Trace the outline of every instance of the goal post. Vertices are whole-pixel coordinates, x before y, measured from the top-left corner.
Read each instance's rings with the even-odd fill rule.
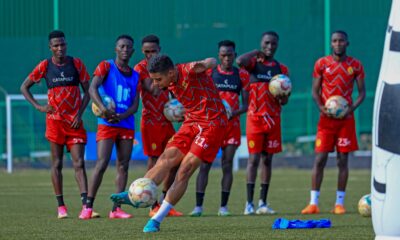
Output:
[[[5,96],[6,104],[6,149],[7,167],[7,171],[8,173],[12,173],[13,169],[13,140],[12,142],[13,136],[13,119],[12,115],[13,111],[12,104],[13,101],[25,101],[25,97],[23,95],[19,94],[8,94]],[[39,101],[48,100],[47,95],[43,94],[33,94],[34,98]]]

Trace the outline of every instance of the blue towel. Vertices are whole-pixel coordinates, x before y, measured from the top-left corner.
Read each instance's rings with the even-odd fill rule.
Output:
[[[329,219],[311,220],[290,220],[283,218],[279,218],[274,221],[274,222],[272,226],[273,229],[298,229],[319,228],[330,228],[331,226],[331,222]]]

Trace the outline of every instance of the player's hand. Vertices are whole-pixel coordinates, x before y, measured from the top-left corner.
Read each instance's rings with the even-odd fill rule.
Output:
[[[55,110],[51,105],[47,104],[45,105],[41,105],[38,107],[37,108],[38,111],[46,113],[53,113]]]
[[[284,94],[278,95],[276,97],[277,100],[279,101],[280,105],[286,105],[288,102],[288,98],[289,100],[290,92],[288,95]]]
[[[321,113],[330,118],[334,118],[334,115],[329,113],[327,110],[328,109],[324,106],[322,106],[319,108]]]
[[[349,106],[345,112],[341,118],[340,116],[340,119],[344,119],[348,117],[354,110],[352,106]]]
[[[71,125],[71,128],[76,129],[78,129],[79,128],[82,121],[81,118],[81,116],[77,115],[76,115]]]
[[[261,62],[260,63],[264,62],[265,58],[266,58],[265,54],[261,51],[259,51],[256,56],[256,58],[257,62]]]
[[[104,118],[110,123],[118,123],[120,120],[116,113],[112,110],[106,109],[102,112],[103,119]]]

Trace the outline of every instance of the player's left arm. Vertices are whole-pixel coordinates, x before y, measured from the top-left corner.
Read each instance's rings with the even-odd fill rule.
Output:
[[[192,63],[191,70],[196,73],[201,73],[213,68],[217,66],[217,60],[214,58],[207,58],[205,59],[200,61],[194,62]]]
[[[248,103],[250,87],[250,81],[249,83],[250,78],[249,74],[245,69],[241,68],[239,71],[239,77],[240,75],[242,89],[241,90],[242,104],[241,104],[239,109],[235,111],[232,112],[232,117],[246,113],[248,109]]]
[[[248,104],[249,92],[244,89],[242,89],[241,94],[242,99],[242,103],[239,108],[238,110],[232,112],[232,117],[234,117],[242,114],[247,112],[248,108]]]
[[[356,110],[363,101],[365,98],[366,94],[364,76],[364,72],[363,67],[360,63],[360,69],[355,77],[356,85],[357,83],[358,93],[358,97],[348,109],[346,113],[343,118],[347,117],[350,114]]]
[[[87,71],[85,66],[81,60],[77,58],[74,58],[74,64],[79,74],[80,84],[82,88],[83,92],[83,96],[80,108],[71,125],[71,128],[79,128],[79,127],[81,123],[82,116],[90,100],[89,89],[90,86],[89,81],[90,77]]]

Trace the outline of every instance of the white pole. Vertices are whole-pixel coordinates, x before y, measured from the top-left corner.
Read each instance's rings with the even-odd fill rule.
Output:
[[[6,136],[7,146],[7,171],[8,173],[12,173],[12,129],[11,102],[11,97],[8,95],[6,95],[6,125],[7,127],[6,132],[7,138]]]

